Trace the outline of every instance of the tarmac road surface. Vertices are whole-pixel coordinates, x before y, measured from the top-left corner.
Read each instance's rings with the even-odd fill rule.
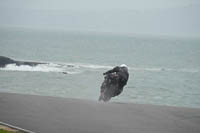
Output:
[[[36,133],[200,133],[200,109],[191,108],[175,107],[165,106],[149,105],[129,103],[101,103],[97,101],[74,99],[60,98],[44,96],[26,95],[18,94],[0,93],[0,121],[32,131]]]

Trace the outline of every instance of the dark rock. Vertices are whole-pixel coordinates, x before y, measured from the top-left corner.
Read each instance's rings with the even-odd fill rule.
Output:
[[[64,74],[69,74],[66,72],[61,72]]]
[[[4,56],[0,56],[0,67],[2,67],[2,68],[9,64],[16,64],[18,66],[22,65],[35,66],[41,64],[45,64],[47,63],[36,62],[32,62],[20,61],[16,61]]]
[[[8,64],[14,64],[15,62],[15,61],[7,57],[1,56],[0,57],[0,67],[4,67]]]

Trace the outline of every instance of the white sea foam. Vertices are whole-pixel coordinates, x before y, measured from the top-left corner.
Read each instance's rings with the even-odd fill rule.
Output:
[[[0,68],[0,70],[9,71],[28,71],[32,72],[36,71],[41,72],[61,72],[65,73],[72,74],[80,73],[84,68],[85,71],[85,69],[89,70],[94,69],[109,69],[113,68],[112,66],[98,65],[91,64],[77,63],[48,63],[44,64],[40,64],[35,66],[23,65],[18,66],[15,64],[9,64],[4,68]]]
[[[20,71],[37,72],[58,72],[70,74],[77,74],[83,72],[84,70],[101,69],[110,69],[113,67],[111,66],[96,65],[90,64],[74,63],[48,63],[46,64],[40,64],[35,66],[23,65],[18,66],[15,64],[9,64],[4,68],[0,68],[0,70],[7,71]]]
[[[48,72],[62,72],[62,69],[56,67],[51,64],[40,64],[36,66],[31,67],[33,66],[23,65],[18,66],[15,64],[11,64],[7,65],[5,68],[1,68],[2,70],[9,71],[33,71]]]
[[[49,63],[45,64],[40,64],[35,66],[23,65],[18,66],[15,64],[10,64],[8,65],[4,68],[0,68],[0,70],[9,71],[19,71],[42,72],[60,72],[70,74],[77,74],[82,72],[85,70],[91,70],[104,69],[109,70],[107,69],[111,69],[115,66],[105,65],[90,64],[82,63]],[[194,73],[199,72],[199,69],[193,69],[181,68],[177,69],[173,68],[168,68],[160,67],[162,68],[156,67],[129,67],[129,70],[136,71],[141,71],[158,72],[166,71],[183,72],[187,72]]]

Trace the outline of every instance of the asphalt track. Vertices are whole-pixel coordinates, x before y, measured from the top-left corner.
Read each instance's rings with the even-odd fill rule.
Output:
[[[60,98],[43,96],[39,96],[16,94],[0,93],[0,121],[6,123],[23,128],[24,129],[32,131],[36,133],[200,133],[200,109],[190,108],[177,107],[163,106],[149,105],[129,103],[102,103],[95,101],[75,99]]]

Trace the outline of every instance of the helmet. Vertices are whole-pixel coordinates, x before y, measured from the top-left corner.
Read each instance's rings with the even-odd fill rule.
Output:
[[[126,67],[127,69],[127,65],[125,64],[121,64],[120,67]]]

